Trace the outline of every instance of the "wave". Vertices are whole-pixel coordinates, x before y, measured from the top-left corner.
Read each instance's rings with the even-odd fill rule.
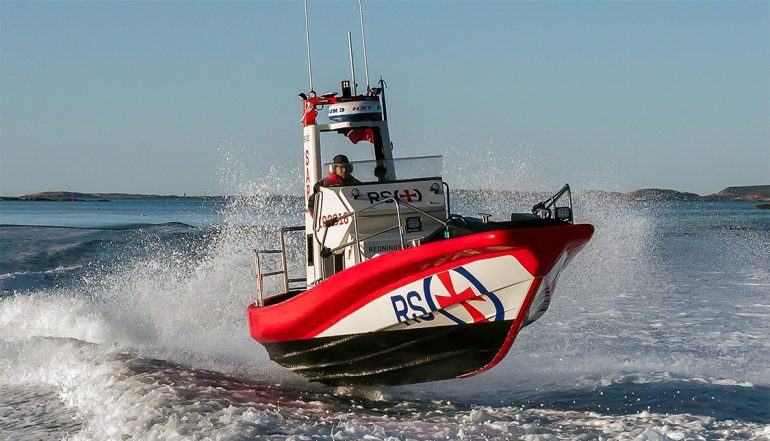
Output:
[[[378,394],[342,393],[288,383],[271,373],[252,373],[261,380],[251,380],[155,358],[108,351],[103,347],[68,338],[50,337],[30,341],[0,342],[0,348],[12,363],[0,369],[0,380],[5,394],[14,393],[24,400],[10,414],[41,418],[25,409],[39,408],[44,400],[53,413],[54,435],[73,435],[77,439],[172,439],[195,435],[200,438],[363,439],[640,439],[649,440],[678,439],[722,439],[719,435],[730,434],[749,439],[764,439],[768,434],[768,389],[722,378],[676,377],[664,372],[658,374],[612,373],[589,379],[574,387],[531,391],[507,387],[505,392],[517,398],[500,399],[502,391],[486,401],[448,400],[445,394],[391,391]],[[16,424],[17,433],[29,434],[30,428]]]
[[[0,274],[0,297],[9,296],[15,293],[36,290],[43,286],[52,285],[57,281],[80,272],[88,264],[77,264],[69,266],[60,266],[53,269],[42,271],[22,271]]]
[[[212,234],[217,229],[202,229],[183,223],[172,222],[160,224],[115,225],[110,227],[87,228],[26,226],[20,225],[0,227],[2,247],[5,252],[0,253],[0,293],[37,291],[103,279],[117,265],[123,265],[128,261],[143,261],[152,249],[184,250],[189,255],[195,255],[202,237]]]
[[[110,327],[93,307],[89,299],[80,296],[75,292],[51,292],[25,296],[13,296],[0,299],[0,340],[7,341],[27,340],[42,337],[69,338],[84,342],[102,343],[111,339],[111,331]]]

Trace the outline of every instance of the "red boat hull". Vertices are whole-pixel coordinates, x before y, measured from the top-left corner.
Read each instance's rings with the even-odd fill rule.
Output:
[[[250,333],[255,340],[265,345],[273,360],[313,380],[329,384],[401,384],[475,375],[496,365],[507,353],[521,328],[538,318],[547,307],[559,273],[590,239],[594,230],[592,225],[563,223],[529,228],[503,228],[429,243],[379,256],[335,275],[314,287],[282,301],[268,299],[266,307],[248,307]]]

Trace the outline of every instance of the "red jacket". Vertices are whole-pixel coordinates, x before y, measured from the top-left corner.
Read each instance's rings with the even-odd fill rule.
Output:
[[[350,175],[344,180],[334,173],[329,172],[326,177],[314,185],[314,191],[318,191],[319,187],[322,186],[327,187],[336,186],[351,185],[360,184],[360,181],[351,175]]]
[[[314,204],[314,200],[321,187],[329,187],[360,184],[360,181],[351,175],[350,175],[344,180],[335,174],[330,172],[325,178],[319,181],[314,185],[312,193],[308,201],[308,207],[312,212]]]

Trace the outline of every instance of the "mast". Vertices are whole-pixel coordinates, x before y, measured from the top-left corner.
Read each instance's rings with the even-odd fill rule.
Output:
[[[368,62],[366,46],[366,42],[364,26],[364,21],[362,7],[362,0],[359,0],[359,11],[361,27],[362,38],[362,42],[364,58],[365,73],[366,79],[367,93],[369,92],[370,88]]]
[[[355,72],[353,54],[352,40],[352,36],[351,31],[347,33],[348,38],[349,56],[351,72],[351,76],[353,92],[353,96],[357,96],[357,85],[355,76]],[[368,91],[368,86],[367,89]]]
[[[307,56],[308,60],[309,82],[310,87],[309,91],[311,95],[315,95],[314,91],[312,75],[312,70],[311,49],[309,33],[308,5],[308,1],[306,0],[304,2],[305,21],[306,33]]]

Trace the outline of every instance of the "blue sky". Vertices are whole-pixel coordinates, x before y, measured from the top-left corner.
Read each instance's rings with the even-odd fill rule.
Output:
[[[397,156],[443,154],[447,179],[462,187],[508,187],[521,190],[557,187],[568,180],[574,187],[627,191],[651,186],[709,194],[731,185],[770,184],[770,1],[691,2],[593,1],[513,2],[364,1],[371,78],[386,78],[392,138]],[[0,195],[17,195],[49,190],[178,194],[220,194],[233,190],[227,180],[268,180],[287,192],[301,193],[301,134],[299,92],[308,90],[303,9],[301,1],[155,2],[22,2],[0,1]],[[364,84],[356,1],[310,1],[315,86],[318,91],[334,91],[349,74],[346,33],[352,30],[356,44],[358,83]],[[362,160],[369,151],[336,142],[323,153],[330,157],[336,148]]]

